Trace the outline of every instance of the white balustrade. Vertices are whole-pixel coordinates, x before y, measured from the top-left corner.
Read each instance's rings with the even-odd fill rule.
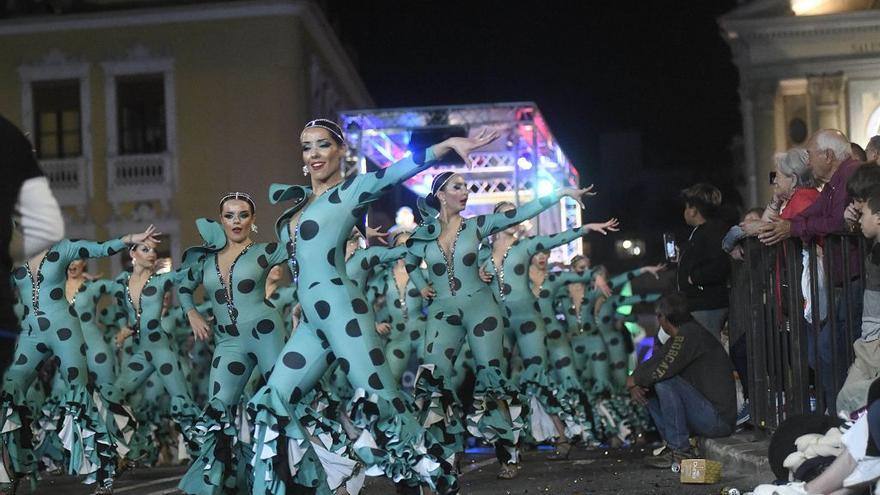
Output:
[[[88,203],[89,197],[88,191],[89,177],[86,168],[86,160],[82,157],[77,158],[57,159],[45,159],[40,161],[40,165],[50,183],[51,188],[56,198],[61,206],[74,206],[79,207],[84,206]]]
[[[122,202],[160,200],[166,203],[173,195],[173,189],[172,156],[166,152],[159,154],[120,155],[108,158],[108,198],[110,202],[116,205]]]

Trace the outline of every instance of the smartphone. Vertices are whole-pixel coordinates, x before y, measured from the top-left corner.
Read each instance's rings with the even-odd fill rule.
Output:
[[[676,257],[676,249],[675,238],[673,233],[663,233],[663,240],[665,248],[665,253],[667,261],[673,261]]]

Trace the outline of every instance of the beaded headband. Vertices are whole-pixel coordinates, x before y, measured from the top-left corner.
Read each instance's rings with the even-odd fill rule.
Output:
[[[341,130],[336,123],[331,121],[327,119],[316,119],[306,123],[303,130],[304,131],[309,128],[314,127],[318,127],[322,128],[326,130],[336,137],[340,143],[344,143],[345,140],[341,133]]]
[[[433,179],[431,188],[432,194],[436,195],[455,174],[455,172],[448,171],[437,175]],[[438,181],[442,178],[442,180],[438,186]]]
[[[221,207],[226,201],[233,200],[242,200],[247,202],[255,213],[255,204],[253,200],[249,194],[244,192],[228,192],[220,199],[219,204]]]

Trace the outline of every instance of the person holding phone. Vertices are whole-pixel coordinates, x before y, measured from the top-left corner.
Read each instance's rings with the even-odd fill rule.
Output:
[[[727,284],[730,271],[730,262],[722,248],[722,241],[729,226],[715,216],[722,201],[722,195],[716,186],[705,183],[698,183],[682,191],[681,196],[684,202],[683,215],[685,222],[693,229],[673,260],[679,263],[677,278],[678,287],[686,296],[694,318],[717,338],[721,340],[721,331],[727,318],[728,304],[728,288]]]

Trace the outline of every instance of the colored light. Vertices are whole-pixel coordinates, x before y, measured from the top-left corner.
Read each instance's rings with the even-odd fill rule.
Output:
[[[537,184],[537,189],[539,197],[543,197],[552,194],[555,189],[555,184],[552,180],[548,179],[540,179]]]
[[[628,249],[632,248],[633,244],[631,240],[624,240],[622,244],[622,246],[624,249]]]
[[[532,162],[525,157],[520,157],[517,161],[517,166],[521,169],[526,170],[530,170],[533,166]]]
[[[632,255],[639,256],[641,253],[641,248],[637,246],[638,247],[633,248],[632,253],[634,254]]]

